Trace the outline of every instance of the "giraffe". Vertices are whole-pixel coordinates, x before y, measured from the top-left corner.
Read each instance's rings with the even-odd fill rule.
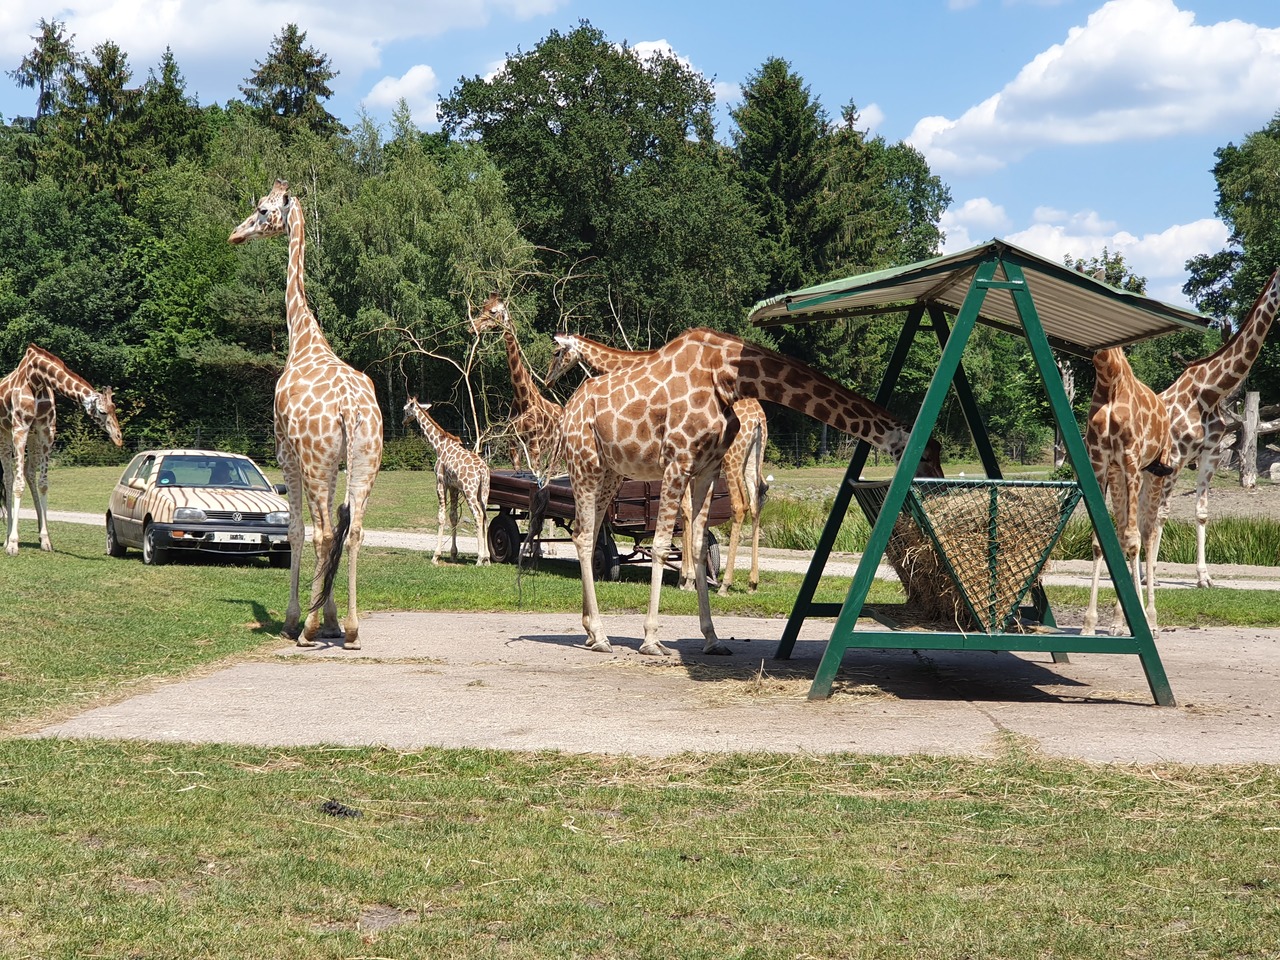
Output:
[[[30,484],[35,502],[42,550],[52,550],[47,523],[48,460],[55,433],[56,417],[53,394],[58,393],[79,401],[91,418],[103,428],[116,446],[124,444],[110,386],[99,392],[55,355],[35,345],[29,345],[17,367],[0,381],[0,470],[4,478],[4,503],[8,519],[5,551],[10,557],[18,553],[18,512],[24,487]]]
[[[332,350],[307,302],[305,288],[305,223],[301,203],[290,193],[287,181],[278,179],[252,212],[228,237],[233,245],[288,232],[286,295],[288,355],[275,389],[274,418],[278,462],[283,472],[290,502],[289,539],[291,551],[290,598],[282,634],[302,647],[315,646],[315,637],[342,638],[344,649],[360,648],[357,596],[357,557],[363,537],[363,517],[370,492],[380,468],[383,444],[383,419],[371,379],[342,361]],[[306,620],[300,627],[299,581],[305,534],[302,506],[304,497],[314,526],[313,541],[317,562]],[[349,541],[347,618],[339,628],[333,589],[345,540]],[[346,498],[334,514],[340,464],[346,459]]]
[[[503,299],[495,293],[484,302],[478,316],[472,319],[472,326],[477,336],[494,327],[502,329],[514,394],[512,405],[511,427],[516,436],[512,457],[514,467],[519,470],[519,458],[515,448],[522,448],[528,469],[542,480],[559,459],[560,423],[564,408],[543,396],[524,362],[513,321]]]
[[[1110,489],[1117,527],[1128,567],[1140,595],[1139,547],[1145,547],[1147,592],[1146,614],[1152,633],[1156,632],[1154,557],[1157,529],[1156,516],[1163,479],[1170,471],[1170,415],[1161,397],[1136,378],[1122,348],[1113,347],[1095,353],[1092,360],[1097,374],[1084,441],[1097,482],[1105,498]],[[1081,632],[1083,636],[1096,634],[1099,580],[1103,557],[1096,530],[1093,539],[1093,568],[1090,600]],[[1123,608],[1117,598],[1112,633],[1121,634],[1124,622]]]
[[[719,595],[727,595],[732,586],[742,527],[749,512],[752,519],[752,547],[749,592],[756,592],[759,581],[759,547],[760,515],[768,485],[763,478],[763,454],[768,438],[767,422],[761,402],[751,396],[734,401],[733,410],[741,426],[726,451],[721,470],[728,486],[732,517],[730,537],[724,575],[720,580]],[[580,362],[595,371],[612,372],[628,368],[634,362],[651,357],[655,351],[624,351],[577,335],[562,334],[555,337],[556,348],[547,382],[554,382],[573,366]],[[696,553],[692,545],[692,514],[691,493],[687,491],[683,506],[682,587],[694,589]],[[704,525],[710,506],[709,499],[702,505]]]
[[[573,540],[578,553],[583,584],[583,620],[589,650],[612,651],[597,605],[592,563],[595,543],[607,509],[624,477],[662,481],[652,552],[650,598],[640,653],[652,656],[671,652],[658,639],[658,617],[663,568],[672,543],[672,532],[686,486],[692,486],[692,502],[701,505],[740,425],[732,404],[743,396],[766,400],[803,412],[900,458],[906,448],[911,428],[884,409],[798,361],[713,330],[698,328],[682,334],[630,368],[584,380],[566,404],[562,428],[575,506]],[[695,577],[705,654],[729,654],[716,636],[710,615],[707,579]],[[921,474],[941,476],[940,446],[931,438],[920,462]],[[693,518],[692,543],[705,544],[701,511]]]
[[[457,534],[460,495],[467,502],[475,520],[478,540],[477,565],[489,565],[486,516],[490,479],[489,467],[482,457],[463,446],[458,437],[445,431],[428,413],[431,403],[419,403],[416,397],[410,397],[404,408],[404,423],[408,425],[416,422],[437,452],[436,481],[438,504],[437,544],[432,563],[439,566],[443,541],[447,500],[449,521],[452,531],[451,561],[458,559]]]
[[[1246,378],[1265,341],[1280,302],[1280,271],[1279,267],[1273,274],[1235,336],[1215,353],[1190,364],[1160,395],[1170,412],[1172,445],[1171,461],[1172,473],[1164,479],[1158,515],[1155,551],[1157,559],[1164,525],[1168,518],[1174,485],[1181,470],[1193,461],[1197,462],[1197,587],[1212,587],[1205,549],[1210,484],[1217,467],[1220,446],[1230,427],[1221,405]]]

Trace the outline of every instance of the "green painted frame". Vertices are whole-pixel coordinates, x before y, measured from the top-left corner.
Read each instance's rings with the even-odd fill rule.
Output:
[[[1053,355],[1017,255],[1007,250],[980,264],[952,328],[948,329],[942,309],[929,306],[931,323],[942,347],[942,355],[843,604],[814,603],[813,596],[853,496],[852,484],[858,480],[870,449],[864,442],[856,447],[775,655],[779,659],[789,659],[803,621],[812,615],[837,617],[808,694],[810,699],[827,699],[845,652],[851,648],[1010,651],[1047,651],[1056,662],[1065,662],[1068,652],[1133,654],[1139,657],[1156,704],[1173,707],[1175,701],[1143,609],[1059,376]],[[886,550],[894,521],[902,508],[927,441],[935,425],[948,389],[955,389],[989,478],[1002,477],[962,367],[961,358],[988,292],[1000,290],[1011,295],[1066,448],[1067,457],[1076,471],[1082,494],[1131,635],[1087,637],[1061,631],[1044,634],[929,632],[857,628],[876,570]],[[912,305],[876,396],[876,402],[886,405],[914,338],[924,329],[925,305]],[[1055,625],[1045,594],[1037,588],[1032,600],[1047,626]]]

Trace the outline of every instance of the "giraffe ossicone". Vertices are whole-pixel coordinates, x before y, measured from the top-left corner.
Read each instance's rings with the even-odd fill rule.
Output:
[[[371,379],[339,358],[331,348],[307,302],[305,288],[305,220],[300,202],[290,194],[288,182],[279,178],[249,216],[227,238],[235,245],[288,232],[288,260],[285,289],[288,354],[274,394],[274,419],[278,462],[284,476],[289,498],[290,598],[282,634],[302,646],[314,646],[316,637],[342,638],[344,647],[354,650],[360,646],[357,594],[357,558],[363,535],[363,515],[382,460],[383,419]],[[300,568],[305,539],[304,500],[314,525],[313,542],[317,560],[306,621],[301,624]],[[345,543],[347,548],[348,611],[340,628],[333,588]],[[340,466],[346,460],[346,488],[343,503],[334,511]]]

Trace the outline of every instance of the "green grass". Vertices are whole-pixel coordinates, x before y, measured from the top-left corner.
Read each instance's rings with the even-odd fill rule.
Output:
[[[1280,784],[1275,769],[1106,768],[1044,760],[1010,745],[993,761],[862,757],[690,756],[664,760],[437,750],[403,753],[373,749],[266,749],[0,740],[5,855],[0,860],[0,946],[5,957],[308,958],[512,957],[517,958],[715,958],[875,957],[921,960],[962,957],[1265,957],[1273,955],[1277,921],[1274,803]],[[331,800],[362,814],[335,818],[321,810]]]
[[[239,659],[272,656],[287,594],[287,575],[265,564],[179,563],[159,568],[104,556],[100,527],[55,522],[53,555],[36,550],[33,523],[24,520],[21,553],[0,565],[0,958],[318,958],[395,957],[634,958],[959,957],[1270,957],[1280,916],[1275,834],[1280,772],[1276,767],[1109,767],[1046,759],[1011,737],[995,760],[906,757],[733,755],[642,759],[462,750],[290,749],[22,739],[14,736],[58,715]],[[581,590],[573,563],[547,563],[517,584],[514,567],[431,566],[427,554],[368,547],[361,552],[361,609],[561,609],[576,628]],[[1162,624],[1280,624],[1280,599],[1264,591],[1162,591]],[[716,612],[776,616],[789,610],[800,576],[765,572],[760,593],[713,600]],[[635,566],[599,591],[606,611],[642,609],[647,598],[647,570]],[[426,474],[405,473],[380,491],[402,490],[410,506]],[[1084,606],[1084,591],[1049,588],[1055,610]],[[663,612],[694,612],[694,595],[668,589]],[[99,481],[78,470],[85,502],[106,501]],[[818,599],[840,600],[848,581],[824,578]],[[326,814],[329,800],[361,813],[357,818]],[[895,600],[896,589],[877,584],[877,600]]]

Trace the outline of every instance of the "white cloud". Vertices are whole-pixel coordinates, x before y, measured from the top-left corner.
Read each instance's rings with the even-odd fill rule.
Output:
[[[381,67],[383,47],[391,43],[434,38],[456,29],[482,27],[495,18],[523,20],[562,8],[568,0],[385,0],[376,4],[354,4],[346,0],[175,0],[69,0],[53,9],[43,0],[6,0],[0,6],[0,62],[15,64],[32,49],[31,35],[37,34],[40,17],[64,21],[77,49],[85,53],[110,38],[126,52],[137,80],[145,78],[148,68],[157,66],[166,46],[170,46],[188,81],[188,90],[204,102],[238,96],[238,89],[228,89],[226,63],[235,62],[242,81],[267,54],[273,41],[285,24],[294,23],[307,34],[307,43],[327,55],[340,75],[332,85],[336,88],[354,85],[362,73]]]
[[[944,253],[952,253],[1003,235],[1011,228],[1011,222],[1004,208],[984,197],[968,200],[958,208],[952,207],[942,214],[940,224],[945,234]]]
[[[393,109],[402,99],[409,105],[416,127],[425,128],[436,124],[438,117],[436,94],[438,79],[433,69],[424,63],[412,67],[399,78],[387,76],[378,81],[364,98],[363,103],[372,108]]]
[[[885,120],[885,114],[882,108],[876,103],[872,103],[858,110],[859,121],[856,128],[873,135]]]
[[[907,140],[923,152],[935,172],[982,173],[995,171],[1045,145],[1106,143],[1195,133],[1230,132],[1266,121],[1273,113],[1280,82],[1280,28],[1266,28],[1236,20],[1199,25],[1193,12],[1179,9],[1174,0],[1111,0],[1090,15],[1085,26],[1071,28],[1066,39],[1035,57],[1000,91],[954,119],[941,116],[922,117]]]

